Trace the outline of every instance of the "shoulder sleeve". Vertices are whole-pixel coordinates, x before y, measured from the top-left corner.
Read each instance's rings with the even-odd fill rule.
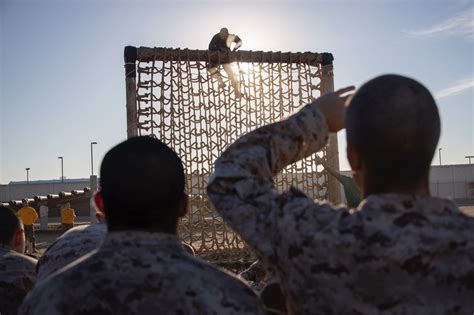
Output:
[[[217,48],[217,42],[218,38],[217,36],[219,35],[214,35],[209,44],[208,50],[216,50]]]
[[[324,147],[328,138],[328,129],[324,115],[318,110],[315,104],[311,103],[296,114],[283,121],[262,127],[242,137],[229,147],[215,162],[215,171],[209,182],[207,190],[209,197],[217,209],[231,227],[239,233],[244,240],[263,256],[270,257],[278,254],[285,239],[294,237],[294,232],[300,222],[305,219],[309,220],[318,219],[314,214],[320,210],[326,214],[332,208],[327,204],[321,206],[302,193],[294,189],[287,193],[281,193],[273,186],[272,178],[286,166],[314,153]]]

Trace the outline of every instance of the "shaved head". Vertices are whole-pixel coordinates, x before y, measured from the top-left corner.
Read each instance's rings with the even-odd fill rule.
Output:
[[[357,151],[366,169],[366,178],[368,186],[401,185],[413,185],[428,178],[429,169],[440,135],[440,118],[436,104],[430,92],[420,83],[412,79],[397,75],[385,75],[376,78],[366,83],[358,90],[350,101],[346,113],[347,143]]]
[[[221,38],[221,39],[225,40],[229,34],[229,32],[227,28],[221,28],[221,29],[219,33],[219,34]]]
[[[184,170],[181,160],[173,150],[159,140],[146,136],[142,136],[129,139],[112,148],[105,156],[102,162],[100,173],[101,190],[107,223],[110,230],[137,230],[154,229],[158,227],[164,232],[174,233],[180,213],[178,208],[184,196],[185,182]]]

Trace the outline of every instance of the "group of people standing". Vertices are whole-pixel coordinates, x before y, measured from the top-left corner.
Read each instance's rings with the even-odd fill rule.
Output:
[[[36,247],[36,241],[35,224],[39,218],[37,211],[29,205],[29,201],[25,198],[22,202],[22,206],[16,213],[23,225],[26,239],[26,251],[31,254],[35,254],[39,252]],[[66,231],[74,226],[76,216],[75,211],[71,206],[69,202],[60,205],[60,213],[61,227],[63,231]]]
[[[135,137],[118,144],[105,155],[100,170],[100,189],[93,198],[102,224],[86,227],[81,231],[70,230],[46,252],[47,261],[38,265],[39,273],[49,261],[61,265],[35,283],[35,263],[18,253],[23,226],[14,214],[7,220],[1,218],[0,290],[5,291],[5,278],[14,277],[12,271],[22,269],[17,275],[23,294],[17,302],[29,291],[19,310],[19,314],[265,314],[269,312],[295,314],[471,314],[474,309],[474,218],[463,215],[451,201],[430,196],[428,185],[430,164],[440,136],[440,120],[436,104],[430,92],[416,80],[397,75],[384,75],[371,80],[355,91],[350,87],[320,97],[286,119],[257,129],[243,136],[227,148],[215,162],[215,168],[207,186],[208,197],[224,219],[256,253],[264,269],[270,270],[281,291],[282,307],[270,310],[259,295],[237,276],[197,258],[185,249],[177,237],[178,220],[186,214],[189,202],[182,159],[167,145],[152,137]],[[313,200],[295,188],[282,192],[273,186],[273,177],[288,165],[317,152],[327,144],[328,134],[344,128],[347,136],[347,156],[363,199],[355,208]],[[87,245],[88,254],[68,252],[71,240],[64,241],[69,233],[80,239],[95,239]],[[21,257],[24,267],[5,266],[4,260]],[[7,314],[2,296],[0,313]]]

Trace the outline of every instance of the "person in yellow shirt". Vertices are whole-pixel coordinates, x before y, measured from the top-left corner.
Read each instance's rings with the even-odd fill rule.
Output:
[[[29,206],[29,203],[27,199],[22,200],[22,208],[18,210],[17,215],[23,223],[27,243],[30,242],[32,243],[32,247],[33,253],[37,253],[36,246],[36,240],[35,236],[34,223],[38,220],[38,215],[35,209]]]
[[[70,207],[70,203],[65,203],[67,204],[64,204],[61,210],[61,221],[64,232],[74,227],[74,223],[76,216],[75,211],[74,209]]]

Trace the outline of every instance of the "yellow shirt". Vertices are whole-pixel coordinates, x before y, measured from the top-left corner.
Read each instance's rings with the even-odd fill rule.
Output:
[[[75,217],[76,217],[74,209],[70,208],[65,208],[61,210],[61,222],[65,224],[73,224],[74,222]]]
[[[31,207],[27,206],[29,207],[24,207],[19,210],[18,209],[17,215],[23,223],[25,225],[31,225],[38,219],[38,215],[35,209]]]

